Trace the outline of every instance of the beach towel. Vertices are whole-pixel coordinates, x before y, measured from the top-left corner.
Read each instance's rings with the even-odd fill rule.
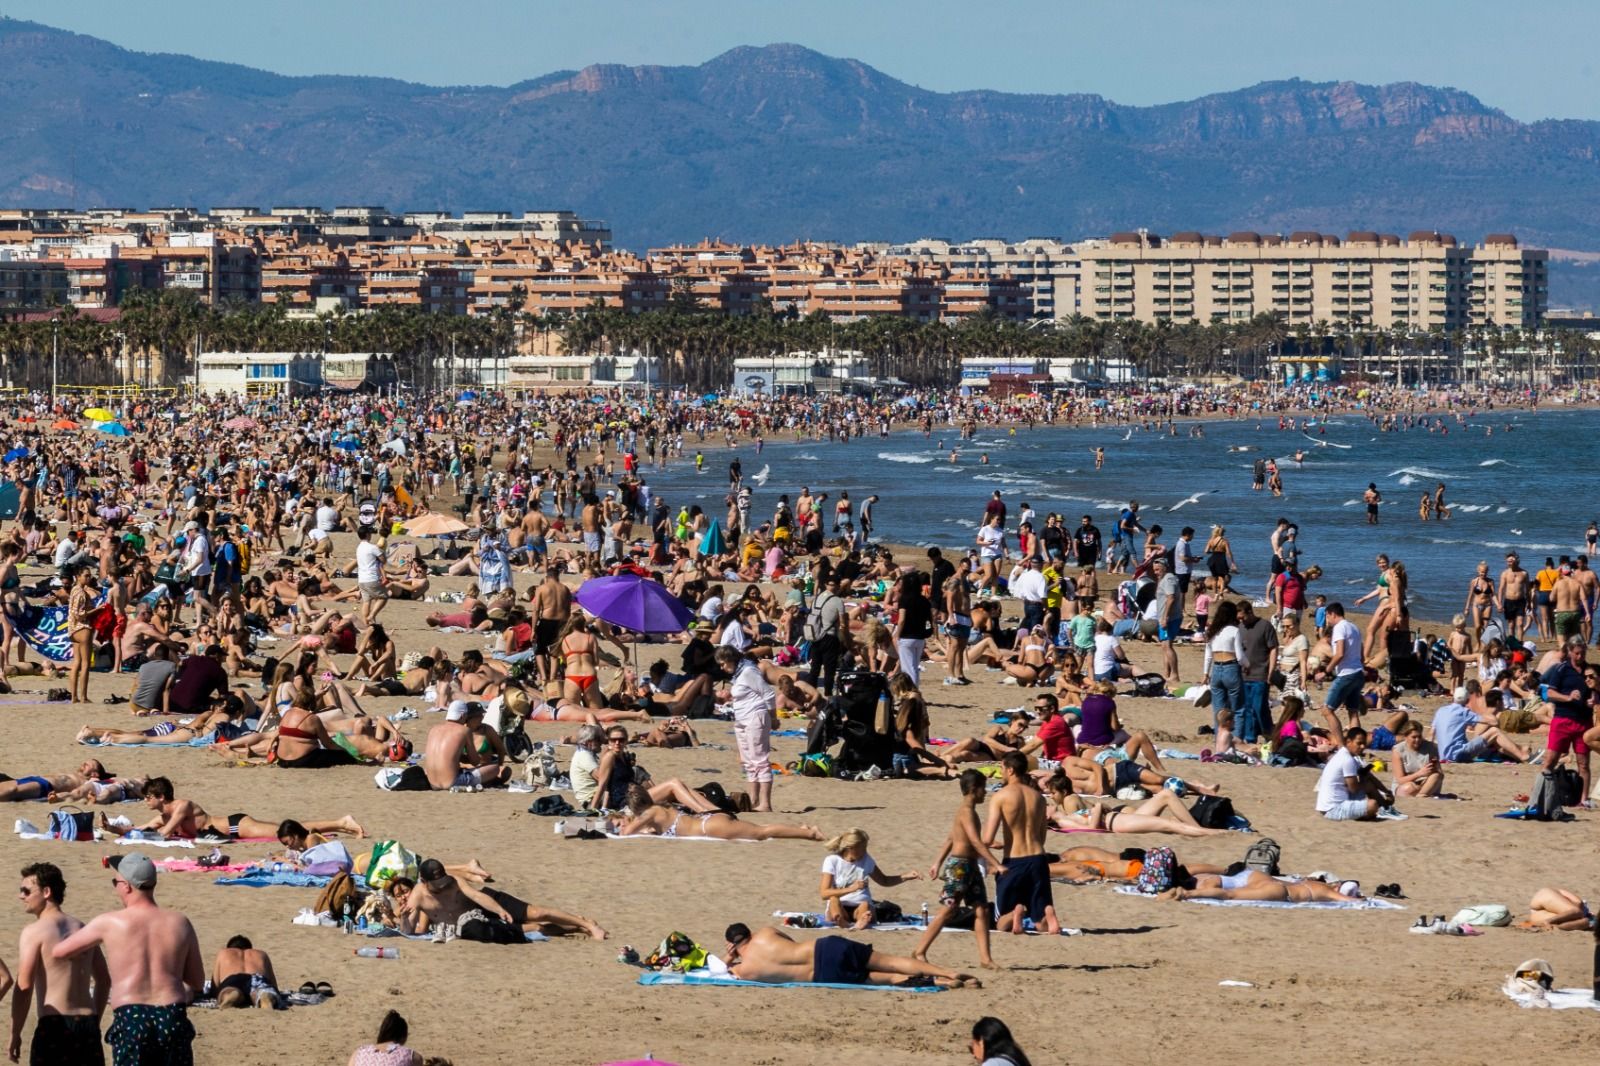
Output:
[[[1504,990],[1507,996],[1524,1008],[1577,1009],[1600,1010],[1600,1001],[1596,1000],[1590,990],[1574,988],[1546,990],[1541,996],[1526,992],[1513,992],[1508,988]]]
[[[787,925],[787,920],[792,918],[805,920],[809,923],[798,927],[823,929],[844,928],[827,919],[821,912],[793,912],[773,911],[773,917]],[[899,921],[873,924],[866,932],[890,931],[924,931],[926,927],[920,917],[908,917]],[[946,933],[969,933],[973,930],[946,925],[942,930]],[[1074,936],[1083,934],[1081,929],[1062,927],[1061,936]],[[1042,935],[1032,928],[1031,921],[1025,931],[1027,935]]]
[[[724,840],[720,838],[705,836],[694,836],[681,834],[671,837],[662,836],[657,834],[643,834],[624,836],[608,832],[604,834],[606,839],[627,841],[646,840],[673,841],[691,841],[729,843],[757,843],[761,841],[747,840]],[[573,836],[571,839],[580,839]]]
[[[157,861],[154,865],[163,872],[193,872],[219,874],[237,873],[254,868],[255,864],[249,863],[235,863],[207,866],[193,859],[170,859]]]
[[[86,739],[79,742],[86,746],[101,747],[105,746],[135,748],[163,747],[172,748],[209,748],[215,743],[215,733],[211,732],[202,737],[196,737],[186,741],[164,741],[156,740],[144,743],[109,742],[96,739]]]
[[[284,870],[275,872],[257,867],[253,872],[244,873],[238,876],[217,878],[214,883],[220,885],[255,887],[286,886],[297,887],[325,887],[330,881],[332,877],[307,874],[296,871]]]
[[[849,984],[802,982],[771,983],[742,980],[726,976],[718,976],[705,972],[698,971],[685,974],[665,972],[652,972],[641,974],[636,983],[646,986],[661,986],[666,985],[765,988],[793,988],[830,989],[852,991],[920,992],[940,992],[946,990],[935,985],[922,986]]]
[[[1283,909],[1362,910],[1393,910],[1406,909],[1401,905],[1384,899],[1369,898],[1335,901],[1294,902],[1284,901],[1198,899],[1190,898],[1182,902],[1218,906]],[[1114,890],[1121,894],[1149,897],[1130,886],[1119,886]]]
[[[1188,760],[1197,761],[1201,759],[1200,754],[1186,752],[1181,750],[1169,748],[1158,749],[1159,757],[1166,760],[1174,760],[1181,761]]]
[[[379,925],[369,925],[363,935],[369,938],[376,938],[385,939],[397,937],[414,941],[434,941],[433,933],[405,933],[395,928]],[[544,934],[534,931],[524,931],[524,937],[527,942],[546,942],[551,939]]]
[[[106,846],[140,847],[195,848],[195,841],[178,839],[168,840],[135,836],[99,839],[93,842]],[[26,820],[18,819],[15,824],[14,832],[24,840],[59,840]],[[103,831],[97,830],[97,836]],[[69,843],[73,841],[59,841]]]
[[[71,660],[72,644],[65,627],[67,606],[44,607],[30,604],[17,616],[12,619],[15,629],[28,645],[53,662],[67,662]],[[96,609],[107,603],[109,590],[101,592],[95,601]]]

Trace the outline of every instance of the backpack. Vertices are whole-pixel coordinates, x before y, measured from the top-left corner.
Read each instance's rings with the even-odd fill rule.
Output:
[[[395,840],[386,840],[378,843],[373,847],[365,877],[369,886],[376,890],[384,890],[395,877],[405,877],[415,882],[418,876],[419,859],[417,855]]]
[[[1309,755],[1303,740],[1299,737],[1293,735],[1280,738],[1274,745],[1269,760],[1269,765],[1284,767],[1303,766],[1309,761]]]
[[[1134,689],[1134,694],[1139,697],[1163,697],[1166,693],[1165,679],[1161,674],[1152,672],[1139,675],[1133,679]]]
[[[1147,849],[1141,871],[1133,886],[1142,894],[1153,895],[1163,892],[1174,887],[1177,875],[1177,863],[1175,854],[1171,848],[1162,846]]]
[[[1264,873],[1270,876],[1277,876],[1280,871],[1281,848],[1276,841],[1270,838],[1263,838],[1256,842],[1247,850],[1244,861],[1246,869]]]
[[[830,593],[824,592],[816,599],[807,615],[805,622],[802,628],[802,635],[807,643],[814,644],[827,634],[820,629],[821,615],[821,608],[824,603],[839,598]]]
[[[78,842],[94,840],[94,814],[73,808],[64,808],[50,812],[48,829],[49,835],[55,839]]]
[[[350,903],[352,911],[360,906],[361,901],[354,882],[349,873],[341,872],[332,876],[328,883],[321,890],[314,906],[314,913],[327,913],[337,919],[342,915],[346,903]]]
[[[1576,805],[1582,801],[1582,789],[1581,776],[1566,766],[1540,773],[1527,808],[1536,812],[1536,817],[1541,820],[1561,819],[1563,807]]]
[[[466,941],[495,944],[510,944],[523,943],[527,940],[522,929],[495,916],[467,918],[459,923],[456,936]]]
[[[1235,816],[1231,798],[1220,796],[1200,796],[1191,808],[1190,813],[1202,828],[1223,829],[1229,828]]]
[[[827,752],[818,753],[802,755],[797,765],[797,771],[801,776],[814,777],[831,777],[834,769],[833,757]]]

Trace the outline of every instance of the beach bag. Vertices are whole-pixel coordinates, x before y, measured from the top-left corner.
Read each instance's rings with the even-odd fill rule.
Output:
[[[644,961],[645,967],[653,969],[673,969],[683,972],[701,969],[706,966],[709,953],[685,934],[675,931],[670,933]]]
[[[328,876],[338,873],[348,873],[353,867],[353,861],[344,845],[337,841],[328,841],[301,852],[300,861],[303,872],[315,876]]]
[[[881,925],[900,923],[906,919],[901,907],[892,901],[882,900],[876,900],[872,902],[874,924]]]
[[[1580,806],[1584,800],[1582,777],[1572,768],[1562,766],[1546,772],[1555,777],[1557,803],[1564,807]]]
[[[63,808],[51,812],[49,818],[49,835],[55,839],[78,842],[94,840],[94,814],[73,808]]]
[[[1458,911],[1450,921],[1454,924],[1467,924],[1476,927],[1488,927],[1507,926],[1511,924],[1512,917],[1508,908],[1500,904],[1471,905]]]
[[[1270,838],[1263,838],[1256,842],[1247,850],[1244,861],[1246,869],[1277,877],[1280,871],[1281,848],[1277,842]]]
[[[1142,894],[1153,895],[1166,891],[1175,885],[1177,874],[1177,861],[1172,848],[1162,846],[1147,849],[1141,871],[1133,886]]]
[[[526,937],[519,927],[496,917],[486,916],[479,917],[483,912],[474,910],[471,917],[463,916],[457,927],[457,937],[462,940],[475,942],[495,944],[513,944],[526,942]]]
[[[1134,694],[1139,697],[1151,698],[1164,696],[1166,692],[1165,678],[1159,673],[1147,673],[1139,675],[1133,679],[1134,689]]]
[[[395,840],[386,840],[374,845],[365,876],[368,884],[375,890],[383,890],[397,877],[406,877],[414,882],[418,876],[419,860],[415,854]]]
[[[1234,811],[1231,799],[1221,796],[1200,796],[1189,811],[1196,821],[1202,828],[1219,829],[1229,828],[1234,818]]]
[[[528,809],[529,813],[541,816],[554,817],[566,816],[576,814],[577,810],[563,796],[552,794],[536,798]]]
[[[314,913],[326,913],[337,919],[341,916],[347,903],[355,910],[361,903],[354,881],[347,872],[339,872],[323,887],[315,903]]]
[[[816,777],[829,777],[833,776],[834,764],[832,756],[826,752],[802,755],[798,762],[798,772],[801,776]]]
[[[1302,739],[1293,735],[1279,738],[1273,746],[1269,761],[1270,765],[1282,767],[1302,766],[1308,762],[1308,752]]]
[[[1582,788],[1581,777],[1570,768],[1560,767],[1540,774],[1530,798],[1529,809],[1537,812],[1536,817],[1542,820],[1550,820],[1559,816],[1563,807],[1576,805],[1582,801]]]

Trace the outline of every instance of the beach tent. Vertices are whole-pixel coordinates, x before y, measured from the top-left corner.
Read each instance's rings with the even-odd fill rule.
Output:
[[[700,549],[702,555],[715,555],[723,553],[727,550],[726,538],[718,519],[712,518],[702,538]]]

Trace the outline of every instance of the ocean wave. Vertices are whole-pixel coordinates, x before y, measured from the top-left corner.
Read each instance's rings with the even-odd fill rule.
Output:
[[[1041,486],[1045,483],[1038,478],[1017,475],[998,473],[977,475],[973,480],[992,482],[1016,486]]]
[[[802,461],[819,461],[819,457],[808,453],[801,453],[793,457],[797,460]]]
[[[965,468],[958,465],[951,465],[947,464],[941,466],[935,467],[935,472],[962,472]]]
[[[1447,475],[1439,473],[1420,467],[1404,467],[1390,473],[1388,477],[1395,477],[1401,475],[1407,475],[1414,478],[1423,478],[1438,481],[1446,480],[1447,477],[1454,477],[1459,480],[1461,475]],[[1413,483],[1403,479],[1399,482],[1403,485]]]
[[[1484,512],[1489,510],[1495,505],[1482,504],[1484,505],[1470,505],[1456,504],[1451,506],[1453,510],[1465,513],[1475,513]]]
[[[1418,479],[1408,474],[1401,477],[1397,483],[1401,486],[1408,486],[1416,484]]]
[[[1507,464],[1508,460],[1496,458],[1498,459],[1493,459],[1485,460],[1477,464],[1481,467],[1486,467]]]
[[[930,455],[919,455],[906,453],[884,452],[879,452],[876,457],[881,460],[898,463],[923,464],[934,462],[934,457]]]

